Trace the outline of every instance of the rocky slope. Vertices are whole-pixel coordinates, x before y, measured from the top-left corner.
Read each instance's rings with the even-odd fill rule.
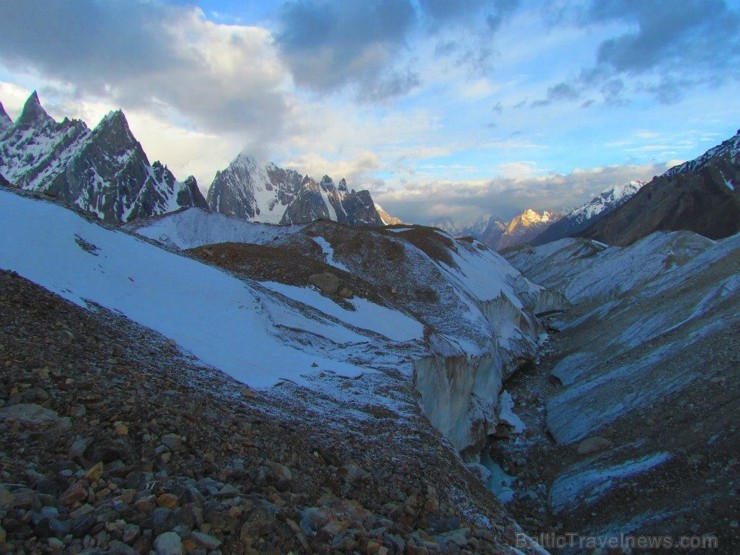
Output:
[[[366,417],[347,420],[347,409],[331,396],[310,394],[290,384],[270,391],[253,391],[216,370],[196,364],[163,337],[103,309],[89,312],[9,272],[0,274],[0,363],[4,367],[0,384],[0,550],[5,553],[86,552],[127,554],[144,553],[286,553],[290,552],[437,553],[510,553],[520,529],[503,515],[495,500],[463,467],[411,403],[408,416],[391,427],[399,441],[390,440],[387,412],[359,405]],[[400,381],[395,387],[402,397],[414,398]],[[334,410],[316,412],[317,403]],[[344,382],[352,392],[358,384]]]
[[[133,136],[121,111],[110,112],[92,132],[82,121],[65,119],[59,124],[44,111],[35,91],[27,101],[16,122],[0,131],[0,173],[11,183],[26,190],[41,191],[110,222],[123,222],[193,206],[208,207],[193,177],[179,183],[166,167],[157,162],[150,164],[140,144]]]
[[[566,213],[558,220],[553,223],[532,240],[531,244],[538,245],[575,235],[593,225],[599,220],[622,205],[638,192],[645,183],[637,181],[632,181],[628,183],[607,188],[588,202]]]
[[[402,220],[396,217],[389,214],[383,209],[381,205],[375,203],[375,208],[382,221],[383,225],[396,225],[403,224]]]
[[[548,499],[550,512],[530,524],[577,531],[582,535],[622,542],[637,535],[668,537],[670,542],[693,541],[694,547],[714,545],[721,553],[735,553],[740,543],[737,526],[736,474],[738,442],[736,422],[740,390],[734,375],[740,361],[734,339],[740,328],[740,234],[718,241],[684,231],[649,235],[627,248],[611,247],[588,240],[565,239],[537,247],[522,247],[507,253],[510,260],[530,278],[563,293],[574,304],[570,311],[548,317],[550,329],[557,330],[550,354],[540,367],[541,374],[533,373],[516,392],[519,397],[536,401],[541,408],[527,419],[552,441],[511,442],[498,448],[509,455],[509,468],[523,475],[521,495],[513,511],[526,526],[527,516],[538,509],[526,495],[533,488]],[[576,544],[564,552],[580,552]],[[532,408],[520,404],[520,414]],[[522,468],[512,461],[528,461]],[[540,464],[543,471],[531,473]]]
[[[226,169],[217,173],[207,195],[208,203],[213,211],[254,221],[285,225],[311,222],[317,219],[327,219],[352,225],[385,225],[377,211],[368,191],[349,191],[343,178],[337,185],[327,175],[318,183],[308,176],[304,176],[293,170],[285,170],[272,163],[260,165],[252,158],[243,153],[234,159]]]
[[[689,230],[714,239],[725,237],[740,232],[740,132],[734,137],[711,149],[698,158],[671,169],[662,175],[653,179],[626,203],[598,222],[584,231],[579,235],[616,245],[627,245],[657,230]]]

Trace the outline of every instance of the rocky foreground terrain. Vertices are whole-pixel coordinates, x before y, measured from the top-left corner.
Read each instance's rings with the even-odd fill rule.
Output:
[[[314,411],[313,406],[330,403],[286,382],[268,392],[256,392],[217,371],[197,365],[183,356],[172,342],[102,308],[88,312],[9,272],[0,272],[0,517],[0,553],[342,553],[508,553],[521,529],[505,516],[495,498],[469,471],[414,405],[400,427],[379,407],[368,407],[366,417],[347,422],[332,422],[331,411]],[[325,376],[316,379],[335,379],[351,393],[354,380]],[[411,388],[407,380],[398,379],[397,388]]]

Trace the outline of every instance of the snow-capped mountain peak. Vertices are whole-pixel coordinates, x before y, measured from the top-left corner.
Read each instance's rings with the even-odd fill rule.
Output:
[[[343,223],[369,225],[383,225],[368,191],[350,192],[344,179],[336,183],[327,174],[318,182],[291,169],[284,169],[273,163],[261,164],[242,151],[226,169],[218,172],[208,192],[208,204],[213,211],[264,223],[281,224],[305,223],[318,219],[329,219]]]
[[[519,215],[512,219],[507,229],[507,232],[511,233],[519,226],[529,227],[535,224],[547,223],[553,216],[552,212],[544,211],[540,214],[531,209],[527,209]]]
[[[707,151],[701,156],[672,168],[660,176],[655,177],[618,208],[583,231],[582,236],[598,240],[613,245],[627,245],[657,230],[689,230],[713,239],[722,238],[740,232],[740,190],[737,186],[740,182],[740,131],[733,136]]]
[[[561,218],[545,229],[536,237],[532,240],[532,244],[539,245],[579,233],[626,202],[636,194],[645,183],[638,181],[630,181],[630,182],[609,187],[588,202],[571,210]]]
[[[41,107],[38,95],[34,92],[27,100],[19,118],[0,135],[0,173],[11,183],[24,189],[44,191],[108,221],[121,222],[193,206],[208,207],[193,181],[178,182],[169,170],[160,164],[151,165],[141,145],[132,134],[124,114],[119,110],[108,113],[92,131],[82,121],[65,119],[58,123]]]
[[[702,155],[695,159],[671,168],[662,175],[665,177],[670,177],[689,172],[698,172],[713,160],[719,158],[726,157],[731,161],[737,163],[740,156],[740,130],[739,130],[733,137],[710,149]]]
[[[512,219],[498,241],[497,250],[500,250],[520,244],[529,242],[554,222],[558,220],[559,215],[553,212],[545,211],[541,214],[531,209],[527,209]]]
[[[625,201],[636,193],[645,183],[640,181],[631,181],[627,183],[613,186],[604,190],[597,196],[587,203],[576,208],[571,211],[565,216],[581,221],[588,220],[605,211],[609,211]]]

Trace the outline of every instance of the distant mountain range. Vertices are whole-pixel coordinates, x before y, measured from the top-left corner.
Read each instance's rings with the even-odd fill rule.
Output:
[[[255,221],[284,225],[310,222],[319,219],[327,219],[352,225],[384,225],[369,192],[349,190],[344,178],[336,184],[328,175],[318,182],[291,169],[283,169],[271,162],[261,166],[252,158],[243,153],[235,158],[226,169],[217,173],[207,195],[209,207],[214,211]]]
[[[614,245],[627,245],[655,231],[690,230],[715,240],[740,232],[740,190],[737,186],[740,181],[740,131],[734,137],[709,150],[702,156],[674,167],[647,183],[636,181],[609,187],[588,202],[561,215],[526,210],[506,224],[493,216],[481,218],[468,225],[460,225],[448,218],[436,220],[431,225],[442,229],[455,236],[471,236],[499,251],[523,244],[540,245],[567,237],[586,237]]]
[[[318,182],[293,170],[281,168],[271,163],[261,165],[245,154],[238,155],[227,168],[217,173],[205,199],[201,193],[193,176],[179,182],[167,167],[158,162],[150,163],[141,145],[132,134],[122,110],[111,112],[91,131],[83,121],[67,119],[59,123],[48,115],[34,92],[27,101],[18,119],[13,123],[0,103],[0,183],[8,183],[26,190],[38,191],[73,205],[106,221],[121,223],[159,215],[194,206],[256,221],[278,224],[306,223],[319,219],[329,219],[351,225],[385,225],[369,192],[350,190],[343,179],[336,183],[326,175]],[[393,217],[386,214],[386,221],[393,221]]]
[[[628,183],[607,188],[588,202],[566,213],[558,220],[553,222],[532,239],[531,244],[539,245],[577,234],[592,225],[629,200],[645,183],[637,181],[632,181]]]
[[[35,91],[26,102],[18,119],[13,123],[3,109],[0,115],[0,173],[5,180],[23,189],[44,192],[96,215],[101,219],[113,222],[122,222],[193,206],[208,207],[193,177],[179,182],[167,168],[158,162],[150,163],[141,145],[133,136],[122,111],[111,112],[91,131],[83,121],[66,119],[58,123],[46,113]]]
[[[559,218],[558,214],[546,211],[540,214],[533,210],[527,209],[508,222],[499,219],[492,215],[487,217],[480,217],[471,224],[460,224],[449,218],[440,218],[431,223],[431,227],[437,227],[456,237],[463,237],[468,236],[479,240],[494,250],[502,250],[506,248],[528,242],[536,236]]]
[[[59,123],[46,114],[35,91],[28,99],[14,123],[0,104],[0,183],[43,193],[110,222],[123,223],[194,207],[270,224],[294,224],[326,219],[350,225],[382,226],[401,223],[374,203],[369,191],[350,189],[344,179],[337,182],[327,175],[318,181],[295,170],[282,168],[273,163],[262,164],[242,152],[223,171],[218,171],[205,199],[193,177],[180,181],[161,162],[150,163],[140,143],[135,139],[121,110],[108,113],[92,131],[83,121],[66,118]],[[458,237],[472,236],[496,251],[527,243],[538,245],[569,236],[587,237],[611,244],[626,245],[657,230],[690,230],[711,238],[726,237],[740,230],[740,194],[736,185],[740,179],[740,133],[697,158],[673,168],[646,184],[635,181],[610,187],[585,204],[563,214],[526,210],[507,223],[491,215],[462,226],[446,217],[430,224]]]

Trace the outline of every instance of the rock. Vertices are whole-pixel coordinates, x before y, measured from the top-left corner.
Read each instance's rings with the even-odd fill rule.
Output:
[[[122,532],[122,540],[126,543],[130,543],[138,537],[140,533],[140,528],[138,525],[129,523],[124,525]]]
[[[460,528],[436,536],[435,539],[439,544],[443,545],[451,543],[460,548],[464,548],[467,543],[467,537],[471,531],[467,528]]]
[[[157,497],[157,504],[159,507],[163,507],[171,509],[178,506],[178,499],[176,495],[169,493],[165,493]]]
[[[65,345],[69,345],[75,340],[75,336],[70,331],[65,329],[59,332],[59,339],[61,344]]]
[[[176,532],[166,532],[157,536],[154,542],[154,547],[157,555],[182,555],[183,551],[183,547],[181,538]]]
[[[87,479],[91,482],[95,482],[101,478],[104,470],[104,463],[101,461],[94,465],[86,472],[85,477]]]
[[[134,505],[137,510],[143,512],[151,512],[155,508],[156,504],[156,498],[152,495],[146,495],[135,501]]]
[[[220,540],[208,534],[196,531],[191,532],[191,537],[197,544],[202,546],[209,550],[214,550],[218,549],[221,544]]]
[[[119,436],[127,436],[129,432],[128,426],[125,423],[121,422],[116,422],[114,425],[114,429],[115,433]]]
[[[357,482],[365,481],[370,479],[371,475],[366,471],[354,464],[350,463],[340,468],[338,472],[339,476],[343,477],[350,484]]]
[[[12,504],[14,497],[12,493],[8,489],[4,487],[0,487],[0,506],[7,506]]]
[[[37,508],[40,507],[40,502],[37,493],[30,489],[26,488],[17,489],[13,494],[13,500],[11,504],[14,507],[25,509]]]
[[[310,275],[308,279],[309,283],[319,288],[323,294],[332,295],[336,294],[341,286],[341,281],[336,275],[330,272],[322,272],[324,273]]]
[[[49,548],[54,552],[60,551],[64,549],[64,542],[61,540],[57,538],[52,537],[47,540]]]
[[[178,451],[182,449],[182,438],[180,435],[172,433],[168,433],[161,436],[160,439],[161,443],[173,451]]]
[[[232,497],[236,496],[240,494],[239,490],[230,484],[226,484],[219,490],[217,496],[220,497]]]
[[[608,448],[612,446],[612,442],[609,440],[600,436],[594,436],[583,440],[578,444],[577,451],[578,455],[584,455],[600,451]]]
[[[52,428],[60,430],[66,430],[72,427],[71,420],[67,417],[62,418],[54,411],[32,403],[21,403],[0,409],[0,421],[5,421],[11,423],[17,423],[24,427],[34,429],[43,429]]]
[[[162,507],[158,507],[152,512],[151,519],[151,527],[155,533],[161,533],[172,530],[177,524],[177,516],[174,510]]]
[[[95,511],[94,507],[91,505],[86,503],[74,511],[70,513],[69,517],[75,520],[82,517]]]
[[[339,293],[340,297],[347,299],[349,299],[353,298],[354,294],[354,292],[350,289],[346,287],[342,287],[341,289],[340,287]]]
[[[109,543],[108,550],[108,555],[136,555],[137,552],[131,547],[121,541],[115,540]]]
[[[331,511],[324,507],[308,507],[301,512],[300,526],[306,536],[312,536],[320,529],[329,523],[331,519]]]
[[[78,484],[74,484],[64,492],[60,495],[59,500],[62,504],[67,505],[71,505],[78,501],[82,501],[87,499],[88,493],[85,488]]]
[[[75,441],[70,448],[69,453],[69,457],[73,460],[82,458],[89,445],[93,442],[93,437],[85,437],[87,438],[82,438]]]
[[[333,520],[328,523],[320,529],[320,532],[330,537],[333,537],[343,533],[349,528],[349,522],[341,520]],[[300,525],[303,526],[303,520]]]
[[[94,514],[90,513],[84,515],[77,519],[73,521],[70,532],[74,537],[81,538],[85,536],[89,531],[96,523],[96,519]]]

